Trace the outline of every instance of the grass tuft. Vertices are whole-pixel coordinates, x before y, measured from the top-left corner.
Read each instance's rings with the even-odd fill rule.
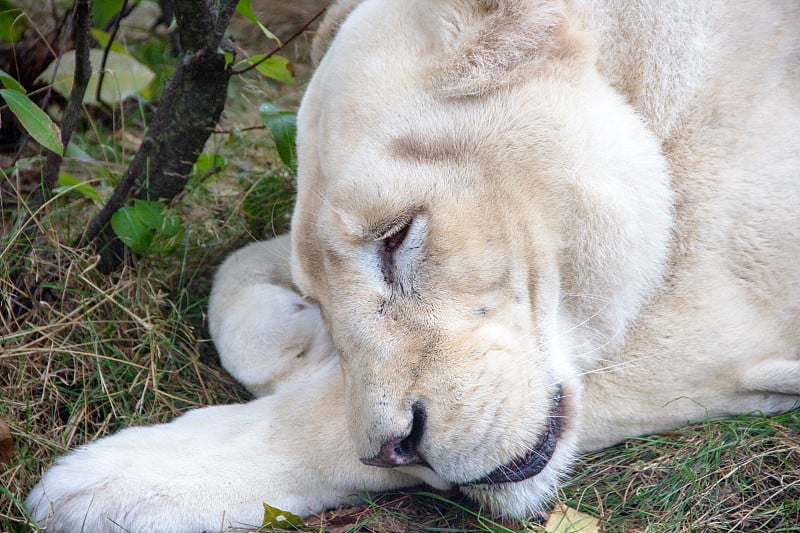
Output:
[[[795,531],[800,521],[800,411],[795,411],[774,417],[746,416],[696,425],[667,434],[631,439],[622,445],[584,457],[576,469],[577,473],[563,492],[563,500],[585,512],[603,518],[607,531]]]

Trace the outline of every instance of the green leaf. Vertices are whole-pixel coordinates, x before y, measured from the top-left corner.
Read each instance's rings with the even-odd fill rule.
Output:
[[[104,77],[101,97],[104,102],[111,104],[116,104],[129,97],[137,95],[148,86],[155,76],[152,70],[140,63],[131,56],[110,51],[106,61],[106,73]],[[62,55],[58,64],[58,70],[55,76],[53,88],[67,99],[73,86],[76,59],[74,50],[66,52]],[[98,103],[96,96],[99,77],[98,71],[102,61],[104,51],[93,49],[89,51],[93,71],[86,89],[83,102],[94,105]],[[47,84],[53,78],[53,72],[57,64],[54,60],[36,80]]]
[[[22,9],[20,9],[13,3],[6,0],[0,0],[0,42],[15,43],[19,41],[25,31],[28,27],[27,19]]]
[[[0,89],[0,95],[5,101],[11,111],[20,122],[25,130],[42,146],[58,154],[63,156],[63,146],[60,131],[57,125],[51,120],[49,116],[31,101],[26,95],[12,89]]]
[[[259,109],[259,117],[271,132],[279,155],[284,164],[288,167],[293,169],[297,168],[295,139],[296,135],[296,117],[295,113],[283,110],[271,103],[263,103]]]
[[[174,237],[182,231],[183,227],[183,222],[179,215],[172,210],[168,210],[164,217],[159,233],[169,238]]]
[[[293,83],[295,74],[293,66],[288,59],[283,57],[274,55],[266,59],[264,54],[260,54],[244,59],[241,63],[256,65],[256,69],[265,76],[282,82],[288,85]]]
[[[122,6],[122,0],[104,0],[93,3],[92,11],[92,27],[104,27],[109,22],[110,22]]]
[[[162,202],[158,201],[138,200],[134,200],[133,208],[136,216],[147,228],[158,231],[163,227],[164,221],[164,212],[167,206]]]
[[[2,70],[0,70],[0,80],[6,88],[20,92],[26,95],[26,91],[22,85],[13,77],[9,74]]]
[[[70,142],[65,149],[64,156],[70,158],[81,161],[90,162],[95,162],[94,158],[93,158],[84,150],[75,144],[74,142]]]
[[[263,503],[264,511],[263,521],[261,527],[263,528],[270,527],[282,529],[298,529],[303,527],[306,525],[302,518],[298,516]]]
[[[141,221],[144,225],[158,233],[163,234],[169,237],[176,235],[182,226],[182,222],[179,216],[172,210],[168,208],[164,202],[159,201],[137,200],[133,204],[135,214]]]
[[[100,195],[91,185],[76,177],[66,172],[60,172],[58,176],[58,187],[54,188],[54,192],[71,191],[75,191],[84,197],[97,202],[103,201]]]
[[[259,27],[264,35],[269,39],[273,40],[280,45],[281,41],[271,32],[257,20],[252,10],[250,0],[239,0],[236,9],[237,12]]]
[[[142,200],[136,199],[132,206],[127,206],[119,210],[112,216],[111,225],[118,237],[135,252],[141,255],[148,254],[163,254],[169,252],[182,242],[185,234],[183,221],[177,213],[166,206],[163,202]]]
[[[165,254],[170,252],[176,248],[184,239],[185,232],[182,220],[174,213],[169,217],[164,220],[174,220],[176,223],[172,232],[168,233],[166,231],[155,233],[151,244],[148,251],[149,253],[158,254]]]
[[[194,162],[194,169],[193,174],[198,174],[203,175],[212,172],[216,173],[225,168],[228,164],[228,160],[221,155],[210,152],[204,152],[197,157],[197,161]]]
[[[225,68],[227,69],[231,64],[234,60],[235,57],[233,53],[224,51],[223,49],[219,48],[218,48],[217,52],[223,54],[223,56],[225,60]]]
[[[98,28],[92,28],[90,31],[92,36],[98,41],[99,45],[102,49],[106,48],[111,39],[110,34]],[[110,51],[128,56],[128,53],[124,46],[119,42],[115,40],[116,41],[111,42]]]
[[[121,241],[138,254],[142,254],[146,253],[153,239],[154,232],[150,229],[139,219],[133,206],[127,206],[118,210],[112,215],[111,222],[112,228]]]

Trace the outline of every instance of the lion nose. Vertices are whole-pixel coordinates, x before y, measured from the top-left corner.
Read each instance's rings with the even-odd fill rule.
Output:
[[[415,404],[412,408],[412,420],[409,431],[404,435],[388,439],[382,444],[379,452],[376,456],[369,458],[360,458],[361,462],[366,465],[387,468],[412,465],[427,465],[418,450],[424,431],[426,416],[424,409],[420,404]]]

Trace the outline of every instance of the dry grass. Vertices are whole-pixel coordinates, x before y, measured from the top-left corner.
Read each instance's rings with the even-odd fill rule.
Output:
[[[213,354],[203,330],[203,300],[208,288],[207,271],[216,259],[214,251],[176,264],[142,262],[109,276],[99,273],[93,253],[64,246],[57,216],[41,221],[35,242],[23,243],[19,235],[9,235],[0,254],[2,262],[2,333],[0,337],[0,415],[9,425],[15,440],[15,452],[11,465],[0,474],[0,484],[11,497],[0,499],[0,523],[11,529],[26,523],[19,501],[51,460],[71,448],[130,425],[166,421],[189,408],[214,403],[235,401],[245,398],[240,388],[214,363]],[[58,205],[59,209],[70,209],[71,205]]]

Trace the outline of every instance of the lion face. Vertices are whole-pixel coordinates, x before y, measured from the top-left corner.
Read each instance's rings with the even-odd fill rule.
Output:
[[[582,371],[618,343],[627,325],[660,278],[667,253],[670,220],[666,165],[656,142],[629,108],[596,74],[589,50],[582,56],[576,43],[557,45],[535,67],[511,66],[475,95],[468,88],[487,81],[472,72],[450,81],[437,77],[437,71],[458,69],[447,62],[460,42],[447,20],[463,16],[460,27],[482,23],[469,1],[454,11],[411,3],[370,2],[357,9],[341,29],[310,84],[298,121],[298,199],[293,222],[293,276],[302,293],[319,303],[342,360],[351,433],[364,464],[413,469],[426,479],[459,486],[504,514],[537,507],[567,467],[578,444]],[[562,14],[548,11],[551,38],[566,39]]]

